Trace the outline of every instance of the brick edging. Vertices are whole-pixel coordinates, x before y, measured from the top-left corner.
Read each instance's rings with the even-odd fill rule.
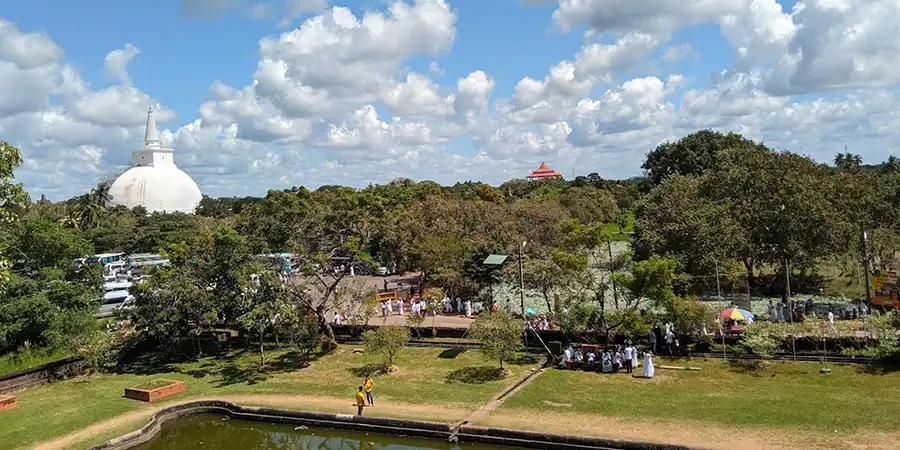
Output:
[[[221,400],[202,400],[177,405],[160,410],[153,414],[149,423],[140,429],[93,447],[89,450],[118,450],[129,449],[148,441],[158,434],[162,424],[170,420],[197,414],[218,414],[237,419],[369,432],[447,440],[452,435],[449,423],[371,417],[342,414],[303,412],[243,406]],[[689,450],[688,447],[671,445],[635,442],[576,436],[559,435],[465,425],[458,430],[458,441],[539,449],[546,448],[562,449],[627,450]]]

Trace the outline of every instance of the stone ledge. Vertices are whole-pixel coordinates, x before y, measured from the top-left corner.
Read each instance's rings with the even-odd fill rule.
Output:
[[[89,450],[115,450],[128,449],[149,441],[160,431],[161,425],[167,421],[195,414],[217,414],[237,419],[308,426],[448,440],[452,433],[449,425],[444,423],[338,414],[291,411],[268,408],[247,407],[219,400],[207,400],[186,403],[166,408],[155,413],[148,424],[141,429],[110,440]],[[660,444],[643,443],[575,436],[555,435],[466,425],[460,428],[457,435],[460,442],[508,445],[526,448],[542,449],[551,448],[557,449],[636,450],[689,450],[688,447]]]

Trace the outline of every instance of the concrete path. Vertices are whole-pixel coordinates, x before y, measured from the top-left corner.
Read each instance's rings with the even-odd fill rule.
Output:
[[[505,390],[493,398],[488,402],[469,414],[464,420],[451,426],[451,434],[447,441],[453,442],[457,441],[457,435],[461,427],[465,425],[471,424],[483,419],[498,408],[505,400],[523,388],[542,373],[544,372],[547,366],[546,358],[540,367],[535,368],[524,376],[510,388]]]

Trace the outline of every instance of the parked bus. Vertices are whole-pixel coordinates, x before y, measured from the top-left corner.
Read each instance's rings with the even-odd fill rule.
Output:
[[[104,265],[120,261],[124,261],[126,258],[126,253],[101,253],[103,254],[98,254],[85,258],[84,262],[88,264],[94,264],[98,263]]]

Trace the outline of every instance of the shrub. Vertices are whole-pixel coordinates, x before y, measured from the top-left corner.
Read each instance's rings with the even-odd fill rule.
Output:
[[[407,327],[397,326],[381,326],[374,330],[367,331],[362,335],[366,353],[372,354],[381,353],[386,359],[387,366],[393,366],[394,359],[403,349],[408,342],[410,337],[410,332]]]

